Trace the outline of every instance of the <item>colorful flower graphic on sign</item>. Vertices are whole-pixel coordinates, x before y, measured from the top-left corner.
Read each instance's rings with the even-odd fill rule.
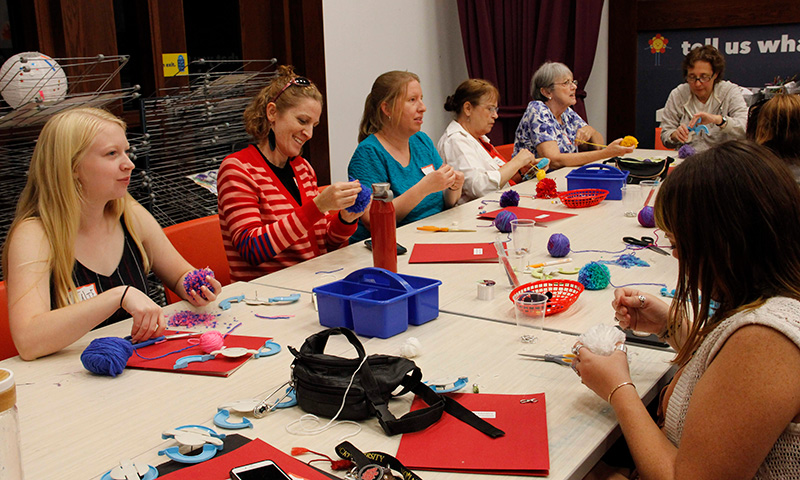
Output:
[[[648,41],[650,52],[655,55],[655,65],[660,67],[660,54],[665,53],[667,48],[672,48],[667,46],[670,41],[666,38],[662,37],[661,34],[657,34]]]

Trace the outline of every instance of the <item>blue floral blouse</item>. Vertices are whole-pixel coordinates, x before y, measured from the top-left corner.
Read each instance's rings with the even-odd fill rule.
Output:
[[[526,148],[535,155],[537,146],[542,142],[551,141],[556,141],[561,153],[576,153],[578,149],[574,142],[578,130],[588,124],[569,107],[561,116],[561,124],[557,121],[551,110],[542,101],[531,101],[528,106],[516,130],[513,155],[517,154],[521,149]]]

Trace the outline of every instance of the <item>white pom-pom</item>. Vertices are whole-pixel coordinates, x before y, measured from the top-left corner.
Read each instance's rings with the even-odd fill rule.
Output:
[[[625,342],[625,335],[622,331],[615,327],[610,325],[598,324],[593,327],[578,337],[578,342],[590,349],[593,353],[601,355],[607,356],[612,354],[617,343]]]
[[[416,337],[409,337],[406,341],[400,348],[400,355],[408,359],[416,357],[421,354],[422,345]]]

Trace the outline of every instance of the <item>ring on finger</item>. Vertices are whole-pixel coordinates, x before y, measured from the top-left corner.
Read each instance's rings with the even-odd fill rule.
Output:
[[[640,302],[640,307],[642,308],[645,306],[646,298],[644,295],[638,295],[638,298]]]
[[[578,355],[580,350],[584,345],[579,343],[574,346],[573,345],[572,352],[574,355]]]
[[[617,350],[621,351],[627,355],[628,351],[627,346],[626,344],[617,344],[616,346],[615,344],[614,350]]]

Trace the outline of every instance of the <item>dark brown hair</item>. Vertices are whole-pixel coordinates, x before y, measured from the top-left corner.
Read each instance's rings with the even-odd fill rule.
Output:
[[[756,308],[772,297],[784,296],[800,300],[800,192],[785,163],[766,148],[752,142],[736,140],[724,143],[717,147],[695,155],[680,165],[667,177],[656,198],[655,215],[657,225],[672,236],[677,253],[679,268],[677,286],[668,321],[669,333],[675,334],[681,324],[689,324],[688,335],[675,360],[680,365],[690,358],[707,334],[723,320],[740,311]],[[713,315],[709,307],[712,300],[719,304]]]
[[[716,76],[714,80],[714,85],[722,80],[725,68],[725,60],[719,50],[710,45],[705,45],[693,49],[687,54],[682,63],[682,74],[685,79],[688,74],[688,70],[694,66],[697,61],[704,61],[710,64],[713,72]]]
[[[308,86],[290,85],[291,81],[298,77],[291,65],[277,67],[277,76],[254,97],[243,113],[245,130],[259,143],[266,139],[271,129],[271,123],[268,119],[266,113],[267,104],[274,102],[278,112],[283,112],[298,105],[302,99],[309,98],[316,100],[322,105],[323,101],[322,95],[313,83]],[[284,87],[285,89],[276,100],[276,98]]]
[[[499,101],[499,91],[491,82],[481,79],[469,79],[462,82],[457,88],[454,94],[447,97],[443,107],[447,111],[454,112],[456,117],[461,114],[464,104],[468,102],[474,106],[478,105],[482,97],[487,95]]]

